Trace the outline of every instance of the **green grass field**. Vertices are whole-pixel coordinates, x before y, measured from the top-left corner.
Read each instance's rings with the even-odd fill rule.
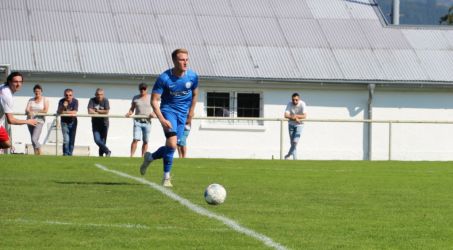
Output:
[[[377,162],[355,161],[309,161],[176,159],[173,171],[173,192],[197,205],[217,214],[236,221],[240,225],[270,238],[288,249],[453,249],[453,162]],[[139,177],[138,169],[141,159],[118,158],[40,157],[13,155],[0,157],[0,249],[225,249],[271,249],[262,242],[232,229],[221,222],[198,214],[147,185],[95,168],[96,163],[127,174]],[[203,199],[204,187],[213,182],[224,184],[228,193],[227,202],[218,206],[209,206]],[[155,161],[144,178],[160,185],[162,172],[161,161]]]

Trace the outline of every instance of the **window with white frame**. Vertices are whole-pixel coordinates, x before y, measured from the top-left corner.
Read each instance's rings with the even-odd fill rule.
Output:
[[[260,118],[263,114],[262,109],[263,105],[262,100],[262,94],[255,92],[220,91],[206,91],[206,102],[205,108],[207,117],[228,117],[237,118],[235,117],[244,118]],[[210,123],[252,125],[262,125],[262,121],[252,120],[242,120],[240,121],[234,120],[210,121]]]

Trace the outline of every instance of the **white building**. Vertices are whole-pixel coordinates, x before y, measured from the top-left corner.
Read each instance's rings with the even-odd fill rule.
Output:
[[[12,70],[25,73],[26,83],[22,91],[15,95],[15,110],[22,113],[27,101],[32,95],[32,86],[37,83],[43,86],[45,95],[51,99],[50,110],[54,113],[65,88],[73,88],[80,103],[79,113],[86,114],[86,105],[97,87],[103,87],[111,103],[111,115],[125,115],[141,81],[152,85],[156,76],[171,66],[170,52],[179,47],[189,48],[191,67],[200,74],[200,94],[196,111],[198,118],[217,115],[234,117],[253,116],[272,119],[281,118],[292,93],[298,91],[307,104],[309,119],[382,120],[398,120],[453,121],[453,29],[449,27],[415,27],[387,25],[373,0],[147,0],[128,1],[106,0],[75,1],[65,0],[3,0],[0,4],[0,64],[8,64]],[[453,124],[393,124],[390,135],[388,123],[375,123],[371,129],[364,123],[309,122],[305,126],[298,152],[300,159],[388,160],[389,155],[396,160],[453,160]],[[280,140],[281,130],[279,121],[218,121],[196,120],[189,138],[189,157],[249,158],[268,159],[280,157]],[[132,121],[126,119],[112,118],[107,143],[115,156],[128,156],[132,133]],[[75,145],[90,146],[91,155],[97,155],[97,147],[92,139],[90,118],[80,118]],[[165,140],[159,123],[154,121],[149,149],[154,150]],[[30,139],[26,126],[14,126],[12,130],[15,143],[29,143]],[[285,122],[283,130],[283,143],[285,154],[289,144]]]

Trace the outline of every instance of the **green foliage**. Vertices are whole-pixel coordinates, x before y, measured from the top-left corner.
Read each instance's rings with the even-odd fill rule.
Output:
[[[449,8],[449,10],[448,14],[445,14],[447,15],[441,17],[440,20],[440,24],[442,24],[453,25],[453,6]]]
[[[339,161],[219,160],[215,159],[176,159],[173,174],[174,192],[200,206],[236,221],[244,226],[269,237],[290,249],[446,249],[453,247],[453,164],[449,162],[387,162]],[[236,232],[219,222],[196,214],[160,193],[143,184],[97,169],[94,164],[99,163],[113,169],[138,177],[139,158],[38,157],[13,155],[0,157],[0,249],[224,249],[267,249],[261,242]],[[226,202],[218,207],[205,204],[202,196],[205,187],[214,182],[224,184],[228,193]],[[162,172],[162,162],[157,161],[149,168],[146,179],[160,184]]]

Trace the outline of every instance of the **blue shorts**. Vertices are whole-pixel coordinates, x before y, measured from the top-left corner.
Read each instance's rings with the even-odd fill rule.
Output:
[[[190,130],[185,129],[182,136],[179,139],[178,137],[177,144],[177,145],[182,146],[182,147],[187,145],[187,142],[186,141],[188,136],[190,132]]]
[[[167,136],[167,133],[172,133],[170,132],[176,133],[177,138],[181,138],[183,135],[184,131],[185,123],[187,119],[187,114],[180,114],[174,111],[161,110],[162,114],[166,120],[168,120],[171,124],[172,128],[170,130],[166,131],[164,129],[164,132]]]
[[[148,143],[151,129],[151,123],[147,122],[140,122],[139,120],[135,120],[134,118],[133,135],[133,139],[138,141],[143,140],[143,143]]]

